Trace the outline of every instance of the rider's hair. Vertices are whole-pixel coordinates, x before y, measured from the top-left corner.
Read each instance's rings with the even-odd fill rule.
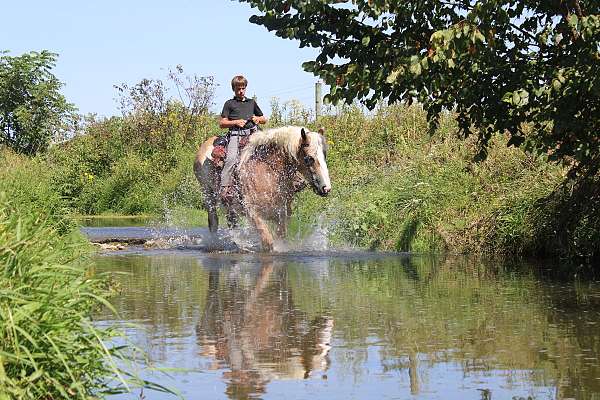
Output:
[[[246,87],[248,83],[247,79],[244,76],[240,75],[236,75],[238,76],[234,76],[231,82],[231,86],[234,91],[237,86],[242,86]]]

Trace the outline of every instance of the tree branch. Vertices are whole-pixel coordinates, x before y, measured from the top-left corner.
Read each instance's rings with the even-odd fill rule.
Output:
[[[580,18],[584,16],[583,15],[580,4],[579,0],[575,0],[573,1],[576,15]]]

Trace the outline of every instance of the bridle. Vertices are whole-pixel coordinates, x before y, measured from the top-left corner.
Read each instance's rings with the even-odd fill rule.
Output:
[[[310,174],[310,183],[312,187],[313,191],[317,192],[317,181],[315,175],[315,174],[311,169],[315,162],[315,159],[311,156],[307,155],[305,151],[304,152],[303,163],[308,170]],[[309,147],[309,143],[301,143],[301,147],[304,151],[304,149]]]
[[[314,159],[312,156],[306,155],[306,151],[305,154],[304,158],[303,156],[303,161],[306,167],[310,168],[314,163]],[[307,143],[302,143],[301,146],[302,149],[309,147],[309,144]]]

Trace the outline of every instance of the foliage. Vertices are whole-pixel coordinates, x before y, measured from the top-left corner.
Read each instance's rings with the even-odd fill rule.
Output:
[[[121,333],[113,328],[103,329],[94,325],[91,318],[92,312],[109,305],[105,299],[111,292],[103,276],[95,276],[87,261],[91,248],[78,230],[65,201],[56,191],[52,183],[53,174],[45,160],[39,157],[30,158],[2,149],[0,156],[0,399],[16,399],[101,398],[108,394],[127,391],[133,386],[141,386],[167,391],[163,387],[141,380],[126,370],[131,358],[140,356]]]
[[[15,57],[0,55],[0,143],[20,153],[31,155],[45,151],[53,139],[57,139],[74,119],[75,107],[69,103],[59,91],[63,85],[51,72],[56,60],[56,54],[45,51],[39,53],[31,52]]]
[[[325,116],[318,122],[325,127],[329,144],[328,162],[334,190],[326,200],[317,198],[311,193],[303,194],[298,204],[297,217],[312,222],[324,217],[328,221],[334,240],[374,249],[425,252],[516,254],[555,253],[561,246],[551,249],[544,246],[546,239],[540,228],[550,216],[542,202],[563,180],[562,169],[547,163],[543,157],[534,157],[518,149],[506,147],[506,140],[492,139],[488,159],[480,163],[471,161],[478,145],[472,140],[463,141],[456,138],[457,123],[452,114],[442,116],[438,129],[433,136],[426,134],[426,114],[419,106],[382,106],[370,117],[355,106],[336,117]],[[579,220],[578,226],[594,226]],[[571,236],[565,243],[572,243],[575,237]]]
[[[64,234],[70,232],[76,225],[69,215],[70,211],[60,195],[53,188],[51,183],[52,173],[48,168],[47,164],[38,158],[27,159],[25,156],[16,154],[8,149],[2,149],[0,153],[0,186],[14,204],[20,204],[27,205],[32,214],[38,215],[40,219],[45,218],[59,233]]]
[[[259,9],[261,15],[253,15],[249,21],[264,26],[281,37],[300,40],[300,47],[309,46],[322,49],[315,60],[303,64],[305,69],[321,77],[331,88],[325,99],[332,101],[362,99],[370,109],[380,100],[411,102],[415,99],[424,104],[433,132],[443,110],[456,110],[460,132],[465,136],[476,134],[478,141],[480,159],[484,157],[493,132],[509,133],[508,144],[518,146],[526,142],[527,148],[549,154],[550,158],[595,172],[600,165],[597,134],[600,124],[600,5],[596,0],[526,1],[506,0],[482,2],[456,1],[324,0],[307,2],[299,0],[239,0]],[[532,124],[533,129],[527,130],[525,123]]]
[[[198,122],[202,120],[199,116],[206,116],[213,102],[216,85],[212,76],[202,77],[184,75],[182,67],[178,65],[175,71],[170,70],[167,83],[160,79],[144,79],[131,87],[125,84],[115,86],[118,92],[121,110],[126,122],[127,136],[138,144],[138,148],[155,149],[161,149],[174,144],[173,141],[183,142],[191,140],[194,133],[199,127]],[[169,83],[173,84],[179,96],[173,97],[169,92]]]
[[[537,208],[539,215],[536,229],[540,238],[540,247],[547,253],[558,253],[562,258],[574,259],[587,264],[597,264],[600,254],[600,178],[596,176],[587,176],[577,180],[564,182],[549,196],[540,200]]]
[[[215,118],[207,113],[207,107],[212,103],[215,87],[212,76],[204,78],[184,76],[182,67],[178,67],[176,72],[170,71],[168,83],[158,79],[144,79],[138,84],[131,86],[124,84],[118,87],[123,116],[99,119],[89,115],[83,126],[82,134],[58,146],[53,146],[47,156],[47,160],[53,172],[52,184],[78,212],[88,214],[115,213],[136,214],[165,214],[171,206],[200,207],[201,195],[191,167],[197,147],[206,137],[219,133]],[[171,95],[169,82],[173,82],[178,96]]]
[[[270,126],[295,125],[305,126],[314,119],[312,111],[308,109],[299,101],[294,99],[287,101],[282,104],[278,97],[273,97],[270,102],[271,110],[271,114],[268,121]]]

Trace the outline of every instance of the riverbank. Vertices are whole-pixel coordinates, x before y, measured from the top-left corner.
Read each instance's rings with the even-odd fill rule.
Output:
[[[318,224],[326,226],[332,241],[371,249],[401,251],[521,256],[546,256],[588,263],[600,254],[598,230],[600,214],[594,205],[597,194],[568,190],[577,187],[577,183],[566,184],[567,168],[548,161],[543,155],[536,155],[507,146],[506,138],[493,138],[486,161],[473,162],[478,144],[471,138],[458,138],[455,118],[449,113],[442,117],[440,125],[433,135],[428,134],[425,112],[418,106],[396,105],[382,108],[368,115],[356,107],[345,108],[319,120],[318,125],[324,127],[329,142],[328,161],[334,189],[328,198],[320,199],[308,190],[301,194],[297,203],[293,222],[297,227]],[[138,132],[139,123],[126,116],[91,122],[86,128],[85,134],[52,149],[40,162],[45,163],[50,173],[49,188],[60,196],[69,210],[79,214],[101,215],[105,213],[151,215],[175,225],[196,226],[205,224],[201,194],[191,168],[196,149],[206,137],[219,133],[215,118],[202,116],[194,121],[195,130],[183,133],[172,127],[170,132]],[[572,219],[566,218],[573,202],[580,204]],[[184,116],[169,116],[170,120],[185,120]],[[280,120],[279,124],[303,122]]]
[[[548,206],[550,198],[557,199],[558,190],[565,181],[567,169],[549,162],[544,156],[536,156],[519,149],[508,147],[505,138],[494,138],[485,161],[473,162],[478,147],[474,139],[457,137],[456,122],[451,114],[446,114],[433,135],[428,135],[425,114],[418,106],[395,106],[381,109],[373,116],[367,117],[357,109],[351,109],[336,118],[325,118],[320,122],[325,126],[331,146],[328,157],[334,188],[330,197],[324,200],[315,198],[312,194],[304,194],[299,202],[300,213],[305,219],[316,215],[321,221],[327,220],[336,238],[358,246],[385,250],[519,256],[556,256],[573,259],[578,257],[574,235],[567,233],[562,243],[556,244],[553,219],[557,210]],[[597,253],[598,241],[584,252],[586,257],[593,258]],[[592,221],[582,218],[571,223],[575,226],[588,228]]]

